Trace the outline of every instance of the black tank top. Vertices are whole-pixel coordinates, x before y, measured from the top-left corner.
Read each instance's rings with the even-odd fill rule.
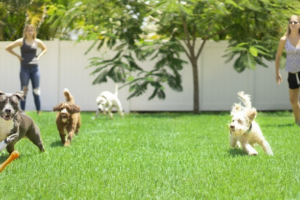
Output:
[[[35,40],[32,45],[28,45],[25,43],[25,39],[23,39],[23,45],[21,47],[21,57],[24,59],[21,62],[21,66],[27,67],[32,66],[36,66],[38,65],[38,61],[36,59],[37,46],[37,42]]]

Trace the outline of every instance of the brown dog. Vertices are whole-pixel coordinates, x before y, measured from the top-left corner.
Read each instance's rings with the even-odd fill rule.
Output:
[[[76,105],[73,97],[69,91],[68,89],[64,89],[64,94],[66,101],[57,105],[53,108],[53,111],[57,111],[56,121],[57,129],[58,129],[62,144],[65,146],[69,146],[74,135],[74,132],[77,136],[80,126],[81,128],[81,124],[80,107]],[[67,136],[67,141],[66,139]]]

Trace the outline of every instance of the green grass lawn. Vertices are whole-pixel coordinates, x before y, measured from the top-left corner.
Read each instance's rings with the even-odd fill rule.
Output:
[[[266,138],[269,142],[274,152],[274,156],[266,156],[261,147],[257,146],[258,156],[251,157],[244,154],[243,151],[230,148],[227,125],[230,120],[229,112],[193,114],[187,113],[152,113],[142,114],[134,113],[126,114],[124,119],[115,114],[113,121],[103,115],[94,120],[94,113],[88,112],[82,112],[82,127],[78,135],[74,138],[70,147],[62,147],[55,123],[55,112],[43,112],[41,116],[37,116],[34,112],[27,112],[35,121],[41,130],[46,152],[42,153],[28,140],[24,139],[15,145],[21,156],[6,167],[0,174],[1,179],[0,188],[1,199],[128,199],[264,199],[300,199],[300,127],[294,125],[292,112],[259,113],[257,119]],[[5,150],[0,153],[0,161],[2,164],[8,155]]]

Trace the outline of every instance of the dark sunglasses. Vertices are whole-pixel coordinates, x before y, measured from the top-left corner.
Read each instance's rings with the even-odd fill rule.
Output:
[[[296,24],[300,23],[300,22],[296,21],[290,21],[289,24]]]

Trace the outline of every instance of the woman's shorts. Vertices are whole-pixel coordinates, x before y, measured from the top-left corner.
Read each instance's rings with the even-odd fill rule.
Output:
[[[288,73],[288,80],[289,88],[292,89],[298,89],[300,85],[300,81],[299,76],[300,78],[300,72],[296,72],[298,73]]]

